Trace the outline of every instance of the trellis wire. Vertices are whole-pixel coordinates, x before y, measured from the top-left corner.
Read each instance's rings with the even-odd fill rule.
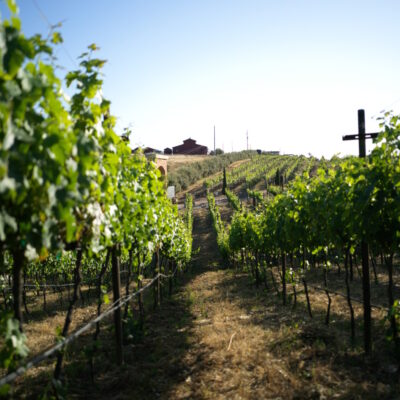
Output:
[[[0,379],[0,387],[13,381],[19,376],[23,375],[28,370],[45,360],[51,357],[68,344],[73,341],[107,316],[147,289],[151,286],[160,278],[172,278],[178,270],[178,266],[173,273],[169,275],[167,275],[160,273],[153,277],[151,281],[142,288],[135,292],[111,304],[108,309],[94,319],[90,321],[54,346],[38,355],[24,365],[20,367],[15,371]]]

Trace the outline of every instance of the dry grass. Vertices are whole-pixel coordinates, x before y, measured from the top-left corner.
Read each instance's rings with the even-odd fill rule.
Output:
[[[27,343],[29,348],[32,349],[33,354],[38,354],[55,342],[57,326],[63,328],[66,313],[69,301],[68,292],[64,291],[61,298],[60,294],[50,293],[47,294],[47,306],[45,311],[43,307],[42,297],[38,297],[32,292],[28,293],[28,307],[30,314],[25,316],[25,332],[28,339]],[[83,289],[83,293],[86,301],[79,300],[76,307],[70,329],[72,331],[94,317],[96,314],[96,303],[93,296],[87,297],[87,290]]]
[[[172,172],[176,170],[178,168],[184,165],[193,163],[194,162],[200,162],[204,160],[210,156],[204,155],[169,155],[168,158],[168,172]]]
[[[305,318],[304,310],[293,311],[288,307],[283,307],[275,296],[265,294],[256,290],[246,274],[234,275],[225,269],[202,274],[191,282],[187,296],[191,298],[193,313],[197,318],[190,334],[195,336],[197,346],[189,351],[184,359],[186,364],[194,366],[183,383],[176,384],[165,398],[185,399],[189,398],[208,399],[222,399],[226,398],[243,399],[276,398],[288,399],[299,398],[383,398],[399,388],[390,385],[390,376],[383,377],[384,363],[380,364],[375,360],[369,364],[363,362],[360,349],[348,353],[339,332],[325,327],[315,308],[315,321]],[[197,355],[201,349],[201,360]],[[374,370],[378,364],[378,371]]]

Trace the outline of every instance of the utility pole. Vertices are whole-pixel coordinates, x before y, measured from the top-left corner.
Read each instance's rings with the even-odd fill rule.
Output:
[[[246,133],[247,146],[247,150],[249,150],[248,137],[248,130]]]
[[[368,355],[371,351],[371,316],[370,281],[368,249],[368,245],[364,238],[363,238],[361,242],[362,273],[363,300],[364,318],[364,349]],[[342,140],[359,140],[359,158],[366,158],[366,145],[365,140],[371,138],[376,138],[379,133],[366,133],[365,124],[365,111],[361,108],[358,112],[358,134],[352,135],[347,135],[342,137]]]
[[[214,155],[216,155],[216,137],[215,128],[215,124],[214,126]]]

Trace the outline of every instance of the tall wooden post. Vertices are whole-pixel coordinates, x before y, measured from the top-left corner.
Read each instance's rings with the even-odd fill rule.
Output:
[[[359,158],[365,158],[366,156],[366,146],[365,135],[366,131],[365,126],[365,112],[363,109],[359,109],[361,110],[358,110],[358,123],[359,143]]]
[[[371,350],[371,313],[370,290],[370,277],[369,266],[368,245],[363,238],[361,245],[362,271],[363,298],[364,312],[364,345],[365,351],[368,355]],[[365,124],[365,113],[362,109],[358,111],[358,122],[359,144],[359,158],[366,158]]]
[[[114,303],[119,302],[120,298],[120,290],[121,286],[120,279],[120,268],[118,254],[119,247],[116,244],[112,249],[112,277],[113,293],[113,297]],[[118,366],[123,364],[123,347],[122,326],[121,309],[119,306],[114,312],[114,319],[116,339],[116,343],[117,349],[116,348],[117,362]]]
[[[370,277],[369,268],[368,245],[364,239],[362,239],[361,244],[362,274],[363,301],[364,315],[364,349],[368,355],[371,351],[371,306],[370,297]],[[365,124],[365,112],[361,108],[358,112],[358,134],[354,135],[349,135],[343,136],[343,140],[359,140],[359,158],[366,158],[366,139],[372,139],[377,137],[379,133],[366,133]]]

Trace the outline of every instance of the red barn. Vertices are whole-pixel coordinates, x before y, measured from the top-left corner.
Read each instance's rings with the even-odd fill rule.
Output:
[[[174,154],[196,155],[207,155],[208,151],[208,149],[206,146],[200,145],[195,142],[197,141],[190,138],[185,140],[184,140],[182,145],[174,146],[172,149]]]

